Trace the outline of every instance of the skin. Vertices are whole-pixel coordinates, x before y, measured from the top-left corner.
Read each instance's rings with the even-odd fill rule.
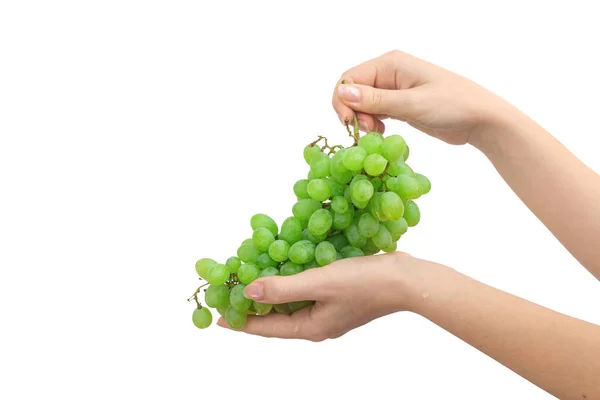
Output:
[[[315,304],[290,316],[279,314],[249,318],[243,332],[269,337],[292,338],[319,341],[338,337],[379,317],[400,311],[417,313],[488,355],[539,387],[561,399],[600,399],[600,326],[558,313],[478,282],[448,267],[398,252],[392,254],[346,259],[293,276],[260,278],[245,288],[247,298],[274,304],[315,299]],[[339,80],[333,95],[333,106],[342,122],[351,121],[355,110],[362,130],[383,132],[388,118],[401,120],[430,135],[451,144],[470,144],[485,154],[517,195],[591,274],[600,280],[600,246],[595,245],[600,235],[600,176],[581,162],[545,130],[507,102],[468,79],[399,51],[393,51],[348,70]],[[218,325],[227,327],[226,321],[220,318]]]

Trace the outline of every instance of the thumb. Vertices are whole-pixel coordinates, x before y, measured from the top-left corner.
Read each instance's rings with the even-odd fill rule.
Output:
[[[417,117],[420,111],[422,102],[417,99],[421,92],[414,88],[410,89],[390,90],[380,89],[365,85],[351,84],[340,84],[338,87],[338,94],[343,103],[355,111],[359,111],[370,114],[381,114],[402,119],[412,119]]]
[[[254,281],[247,286],[244,291],[245,297],[260,302],[270,304],[279,304],[298,301],[309,300],[321,300],[324,293],[324,285],[323,272],[316,268],[291,276],[276,276],[261,278]]]

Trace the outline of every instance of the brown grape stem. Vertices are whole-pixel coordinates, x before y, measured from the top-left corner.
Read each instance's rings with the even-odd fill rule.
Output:
[[[346,128],[348,132],[350,137],[354,138],[354,146],[357,146],[360,138],[360,134],[359,129],[357,116],[355,111],[353,109],[353,124],[354,122],[353,130],[353,134],[350,130],[349,125],[349,121],[345,121]],[[341,84],[347,84],[346,80],[342,80]]]

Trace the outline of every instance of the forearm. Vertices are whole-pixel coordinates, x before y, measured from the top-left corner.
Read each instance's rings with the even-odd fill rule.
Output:
[[[511,106],[498,108],[491,120],[488,129],[477,137],[474,143],[490,160],[508,184],[521,199],[561,242],[596,278],[600,279],[600,248],[597,244],[600,240],[600,176],[585,165],[551,135],[532,120]]]
[[[410,286],[413,292],[411,311],[421,315],[514,371],[526,379],[561,399],[600,399],[600,327],[550,310],[475,281],[447,267],[432,263],[410,273]]]

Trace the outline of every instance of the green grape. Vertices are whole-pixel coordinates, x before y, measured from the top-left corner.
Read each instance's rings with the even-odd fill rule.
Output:
[[[363,251],[359,248],[349,245],[346,246],[340,250],[341,255],[343,258],[347,258],[363,256],[365,255]]]
[[[420,219],[420,211],[416,203],[411,200],[407,200],[404,205],[405,206],[404,217],[409,227],[414,227],[419,223]]]
[[[371,215],[372,215],[379,221],[386,221],[387,219],[381,208],[381,198],[383,194],[384,193],[376,192],[371,199],[369,203]]]
[[[269,267],[275,267],[278,265],[277,261],[273,260],[269,255],[268,253],[262,253],[258,258],[256,264],[257,267],[262,270]]]
[[[332,194],[332,189],[329,183],[326,179],[315,179],[310,181],[308,185],[307,190],[311,198],[316,200],[320,202],[324,201],[330,198]]]
[[[346,212],[341,214],[337,213],[332,213],[333,216],[332,227],[337,230],[341,230],[345,229],[351,224],[353,217],[353,209],[348,209]]]
[[[258,278],[260,271],[258,267],[255,264],[247,263],[241,266],[238,271],[237,275],[240,282],[246,285]]]
[[[196,271],[199,276],[204,279],[206,279],[208,269],[218,263],[214,260],[209,258],[203,258],[199,260],[198,260],[195,265]]]
[[[336,260],[339,260],[344,258],[340,252],[336,252]]]
[[[223,285],[215,286],[211,285],[205,292],[205,301],[208,306],[213,308],[226,307],[229,305],[229,290],[227,286]]]
[[[292,211],[295,217],[301,220],[308,220],[313,213],[318,210],[322,208],[322,203],[314,199],[302,199],[297,202],[293,205]],[[319,180],[314,180],[310,183],[317,181]],[[282,230],[283,232],[283,225]]]
[[[431,183],[429,179],[425,176],[421,174],[417,173],[415,176],[419,183],[421,187],[421,190],[422,194],[428,194],[431,189]]]
[[[308,193],[307,188],[309,181],[310,180],[305,179],[301,179],[296,182],[293,187],[294,194],[296,195],[298,199],[306,199],[310,198],[309,194]]]
[[[406,144],[403,138],[399,135],[392,135],[385,138],[383,143],[382,150],[383,156],[389,161],[395,161],[401,158],[406,148]]]
[[[240,244],[243,245],[247,244],[254,245],[253,239],[251,238],[245,240]]]
[[[344,153],[348,150],[346,149],[340,149],[335,153],[331,159],[330,166],[330,172],[333,173],[337,173],[341,174],[349,171],[348,170],[344,165],[343,163]]]
[[[192,318],[194,324],[197,328],[204,329],[210,326],[212,322],[212,315],[209,309],[205,307],[201,308],[196,308],[193,313]]]
[[[274,220],[270,217],[264,214],[255,214],[251,219],[251,226],[253,230],[260,228],[265,228],[269,230],[274,236],[278,234],[278,227]]]
[[[342,196],[337,196],[332,199],[331,204],[331,210],[337,213],[341,214],[345,213],[348,209],[349,208],[349,204],[347,200]]]
[[[350,184],[351,186],[359,181],[364,180],[368,180],[369,178],[365,175],[363,174],[358,172],[353,178],[351,184]]]
[[[349,171],[341,172],[343,173],[332,171],[331,174],[332,179],[336,182],[342,184],[346,184],[351,181],[353,177],[352,173]]]
[[[225,307],[218,307],[217,310],[219,314],[223,317],[225,317],[227,309],[229,307],[229,303],[228,302],[228,306]]]
[[[358,206],[356,203],[362,204],[363,203],[368,203],[372,196],[373,196],[374,190],[372,183],[368,180],[360,180],[355,182],[351,188],[351,196],[354,204]],[[358,208],[364,208],[363,206]]]
[[[362,247],[366,242],[366,238],[359,233],[356,217],[349,227],[344,230],[344,233],[348,240],[351,245],[355,247]]]
[[[406,144],[403,154],[403,159],[406,163],[407,158],[408,159],[410,152],[409,146],[407,145]]]
[[[387,221],[383,223],[389,231],[392,236],[392,241],[396,241],[407,231],[408,227],[406,220],[403,217],[395,221]]]
[[[335,181],[335,180],[330,178],[326,178],[326,180],[329,184],[330,185],[332,190],[332,194],[331,196],[332,198],[338,196],[343,196],[344,192],[346,188],[346,185]]]
[[[377,192],[381,188],[382,184],[382,179],[378,177],[375,177],[370,180],[374,188],[374,191]]]
[[[345,235],[340,234],[328,238],[327,241],[328,241],[333,244],[336,250],[339,251],[344,247],[349,244],[348,240]]]
[[[300,240],[291,246],[288,255],[290,261],[296,264],[303,264],[308,262],[315,258],[315,244],[308,240]]]
[[[308,229],[304,229],[302,233],[302,239],[304,240],[308,240],[313,243],[315,244],[319,243],[323,241],[327,238],[327,232],[321,235],[313,235]]]
[[[316,179],[316,177],[312,170],[309,170],[308,174],[307,175],[307,180],[311,180]]]
[[[384,143],[384,140],[381,134],[377,132],[371,132],[366,135],[362,136],[359,140],[358,145],[366,150],[368,154],[382,154],[382,147]]]
[[[287,315],[291,315],[292,313],[291,309],[289,308],[288,304],[284,303],[285,304],[274,304],[273,307],[277,313],[285,314]]]
[[[336,250],[332,243],[328,242],[329,241],[325,241],[318,244],[314,252],[315,259],[320,266],[324,266],[329,264],[336,260]]]
[[[366,242],[361,248],[365,255],[371,255],[376,254],[381,250],[376,246],[371,238],[369,238]]]
[[[206,275],[206,280],[212,285],[218,286],[224,284],[229,279],[230,273],[227,267],[223,264],[215,264],[208,268]]]
[[[310,170],[312,173],[314,178],[324,178],[328,176],[330,172],[330,160],[327,154],[322,153],[315,154],[311,161],[310,166]]]
[[[252,303],[252,300],[246,298],[243,293],[244,289],[247,286],[244,284],[236,284],[230,291],[230,307],[241,313],[245,313],[250,307]]]
[[[309,231],[314,235],[321,235],[327,232],[331,228],[333,221],[333,217],[330,211],[325,209],[321,209],[314,212],[311,216],[309,220],[308,227]]]
[[[411,176],[405,175],[399,175],[394,179],[397,183],[393,191],[399,195],[403,199],[414,199],[418,198],[421,194],[421,187],[417,178]]]
[[[313,259],[313,260],[303,265],[303,270],[305,271],[309,269],[316,268],[320,267],[320,266],[317,262],[317,261]]]
[[[257,314],[261,315],[265,315],[269,313],[272,310],[273,306],[272,304],[268,304],[256,302],[253,302],[253,304]]]
[[[415,174],[411,167],[402,160],[400,159],[393,162],[391,162],[387,172],[388,172],[388,174],[392,176],[405,175],[414,176]]]
[[[294,313],[299,311],[304,308],[314,305],[313,301],[299,301],[297,302],[293,302],[287,303],[288,306],[291,312]]]
[[[227,323],[232,329],[237,330],[241,330],[245,325],[247,321],[247,317],[246,310],[240,312],[235,309],[231,306],[226,310],[225,319]]]
[[[283,276],[289,276],[297,274],[301,272],[304,270],[302,265],[299,265],[290,261],[287,261],[281,266],[280,271],[280,275]]]
[[[367,151],[361,147],[351,147],[344,152],[343,159],[343,163],[346,168],[351,171],[359,171],[363,169],[364,161],[367,155]]]
[[[290,244],[294,243],[301,239],[303,229],[299,219],[295,217],[288,217],[283,223],[281,228],[281,232],[278,238],[284,240]],[[272,259],[274,257],[271,255]]]
[[[390,233],[386,227],[382,224],[380,224],[378,232],[372,237],[372,241],[379,249],[390,246],[392,242],[392,237]]]
[[[304,149],[304,158],[306,162],[306,163],[310,165],[312,160],[316,154],[322,153],[320,147],[316,145],[307,145]]]
[[[306,229],[308,226],[308,219],[298,219],[300,223],[300,226],[302,230]]]
[[[278,262],[282,262],[288,260],[288,254],[290,246],[288,242],[280,239],[273,242],[270,246],[268,252],[269,256],[274,260]]]
[[[381,209],[386,217],[390,220],[394,221],[399,220],[402,216],[404,212],[404,206],[402,200],[398,194],[391,192],[385,192],[381,197],[380,201]]]
[[[384,157],[379,154],[370,154],[365,158],[364,163],[364,169],[367,174],[371,176],[376,176],[381,175],[384,171],[387,165],[387,161]]]
[[[255,263],[257,260],[260,253],[259,249],[252,244],[244,244],[239,247],[237,251],[237,255],[240,260],[244,262]]]
[[[262,277],[275,276],[279,275],[279,271],[277,268],[273,267],[267,267],[260,272],[259,277],[262,278]]]
[[[379,223],[375,217],[368,213],[364,213],[366,214],[361,215],[358,221],[358,230],[361,236],[369,238],[374,236],[378,231],[379,227]]]
[[[267,251],[271,243],[275,241],[274,234],[266,228],[259,228],[254,231],[252,236],[254,245],[258,250],[262,252]]]
[[[237,273],[238,270],[241,265],[241,260],[237,257],[231,257],[226,261],[226,265],[230,273]]]
[[[389,246],[387,246],[382,248],[383,251],[387,253],[393,252],[397,250],[397,242],[393,241],[392,242]]]

